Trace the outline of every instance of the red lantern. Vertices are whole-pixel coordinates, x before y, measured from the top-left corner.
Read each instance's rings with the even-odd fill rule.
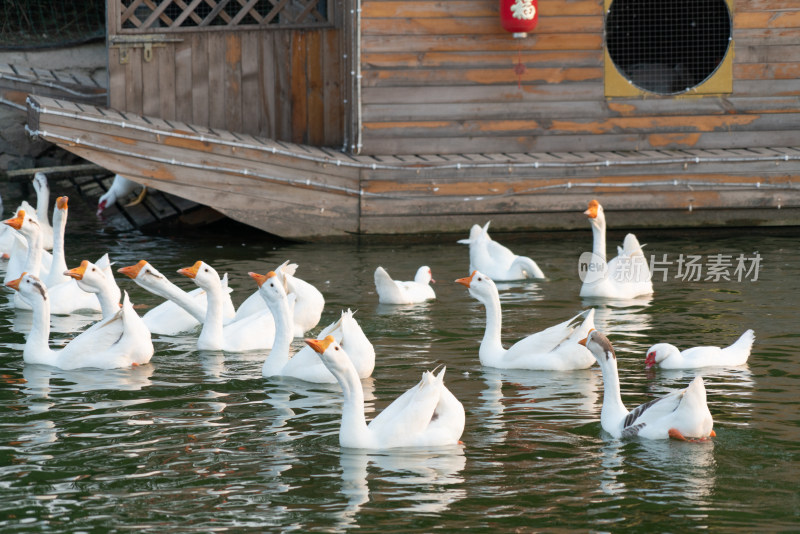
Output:
[[[532,31],[536,26],[538,22],[538,0],[500,0],[500,17],[503,28],[512,33],[514,38],[523,38],[527,36],[527,32]]]

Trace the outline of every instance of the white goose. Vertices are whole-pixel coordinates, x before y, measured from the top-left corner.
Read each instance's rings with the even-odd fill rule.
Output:
[[[34,213],[21,209],[19,209],[14,217],[4,220],[3,223],[17,232],[23,239],[23,246],[19,249],[14,249],[7,268],[5,282],[18,278],[22,271],[29,272],[37,276],[49,273],[49,267],[52,262],[52,255],[44,250],[41,245],[41,226]],[[43,265],[42,256],[49,256],[48,261]]]
[[[36,217],[24,210],[19,210],[14,218],[8,219],[2,222],[20,233],[26,242],[26,247],[14,252],[12,260],[20,256],[19,252],[24,251],[24,261],[20,266],[15,262],[10,261],[5,274],[4,284],[21,276],[23,272],[38,276],[46,277],[49,271],[49,267],[52,262],[52,256],[41,247],[41,227]],[[27,302],[16,293],[13,300],[15,307],[22,309],[31,309]],[[47,268],[43,267],[42,257],[46,255],[49,260]]]
[[[626,409],[621,399],[619,379],[615,352],[608,338],[597,330],[592,330],[583,342],[597,360],[602,372],[604,384],[603,404],[601,412],[601,424],[603,429],[616,438],[627,438],[637,436],[648,439],[664,439],[671,438],[683,440],[692,439],[702,440],[716,435],[713,429],[713,421],[706,402],[706,393],[702,378],[698,375],[687,388],[672,392],[665,396],[643,404],[630,411]]]
[[[199,287],[189,292],[183,290],[169,280],[145,260],[141,260],[136,264],[120,268],[118,272],[131,278],[136,284],[150,292],[167,300],[145,313],[143,319],[152,333],[162,335],[174,335],[192,330],[205,321],[207,310],[207,294],[205,290]],[[230,295],[231,290],[228,286],[227,273],[222,278],[223,323],[228,323],[234,319],[235,311]]]
[[[145,187],[135,182],[120,175],[116,174],[112,183],[107,192],[102,195],[98,200],[97,215],[102,215],[105,209],[117,203],[117,201],[125,198],[134,192],[140,186],[142,190],[138,197],[133,201],[131,205],[135,205],[141,201],[146,191]]]
[[[52,350],[49,345],[50,323],[50,299],[45,285],[35,275],[25,274],[19,279],[9,282],[7,286],[19,292],[29,303],[33,310],[33,321],[23,352],[23,358],[26,363],[51,365],[62,369],[93,368],[110,369],[144,364],[149,362],[154,352],[149,332],[142,324],[133,308],[127,295],[124,294],[122,306],[111,318],[99,321],[67,343],[61,350]]]
[[[310,347],[305,347],[290,358],[290,347],[293,337],[292,307],[294,303],[294,295],[286,293],[285,283],[273,270],[264,275],[249,273],[259,286],[259,293],[269,308],[275,321],[275,339],[271,350],[262,367],[262,375],[266,377],[277,376],[287,376],[311,382],[322,383],[337,383],[335,378]],[[347,348],[355,370],[360,379],[369,377],[374,369],[375,355],[374,349],[353,317],[352,311],[342,312],[341,318],[322,331],[321,336],[331,335],[342,346]]]
[[[108,319],[115,315],[120,309],[121,290],[114,279],[110,267],[107,254],[99,260],[104,264],[95,264],[84,259],[78,267],[65,271],[65,275],[78,285],[81,290],[90,294],[99,302],[104,320]]]
[[[39,222],[42,240],[41,244],[42,248],[49,250],[53,248],[53,229],[49,222],[48,212],[50,192],[46,176],[40,172],[35,174],[32,183],[37,196],[37,204],[35,208],[24,199],[15,212],[24,211]],[[17,256],[17,262],[11,265],[15,265],[12,278],[7,278],[5,282],[17,278],[21,274],[25,256],[27,252],[27,243],[23,242],[16,242],[15,233],[4,226],[0,230],[0,254],[8,260]],[[45,266],[49,265],[49,260],[45,259]]]
[[[465,415],[463,406],[443,383],[445,371],[444,367],[437,376],[430,372],[423,373],[422,380],[395,400],[367,425],[364,409],[364,395],[361,383],[350,359],[344,350],[330,335],[321,340],[306,338],[306,343],[313,348],[340,384],[344,395],[339,439],[341,447],[368,449],[387,449],[399,447],[432,447],[458,444],[464,429]]]
[[[568,370],[588,368],[595,362],[591,353],[579,343],[594,326],[594,309],[587,310],[568,320],[522,339],[507,349],[503,347],[501,340],[502,320],[501,304],[496,286],[490,278],[478,271],[474,271],[471,276],[455,280],[469,289],[469,294],[484,304],[486,311],[486,327],[479,351],[481,365],[505,369],[551,370]],[[584,317],[580,325],[572,325],[579,317]]]
[[[652,294],[653,288],[649,267],[641,246],[633,233],[626,234],[622,247],[618,247],[618,256],[608,261],[606,254],[606,222],[603,208],[596,200],[592,200],[584,214],[588,217],[592,227],[593,237],[593,249],[591,257],[592,269],[584,279],[580,292],[580,297],[596,297],[626,299]]]
[[[668,343],[658,343],[649,348],[646,354],[646,369],[657,365],[665,369],[690,369],[715,366],[721,367],[726,366],[737,366],[745,364],[748,360],[755,337],[753,329],[749,329],[743,333],[735,343],[727,347],[723,348],[716,346],[698,346],[681,351],[675,346]]]
[[[478,270],[484,273],[496,281],[506,281],[541,278],[546,277],[535,261],[528,257],[516,255],[506,247],[492,239],[488,233],[489,221],[482,228],[476,224],[471,227],[469,239],[458,240],[458,243],[469,245],[470,265],[470,271]]]
[[[64,240],[68,211],[68,197],[62,196],[56,200],[53,217],[54,231],[52,262],[48,275],[43,279],[51,299],[50,310],[53,315],[69,315],[78,311],[99,312],[103,311],[101,304],[95,295],[82,289],[76,280],[67,275],[67,268],[64,249]],[[97,265],[106,276],[113,277],[110,266],[110,261],[107,254],[98,260]],[[119,302],[119,294],[116,301]]]
[[[374,280],[380,303],[393,304],[411,304],[424,302],[428,300],[435,299],[435,293],[433,289],[430,285],[431,282],[435,283],[430,267],[426,266],[421,266],[417,271],[413,281],[397,281],[393,280],[384,268],[380,266],[376,268],[374,275]]]
[[[50,250],[53,248],[54,236],[54,231],[49,221],[49,205],[50,191],[47,178],[43,173],[39,172],[34,174],[33,182],[33,186],[37,196],[36,215],[41,228],[42,238],[42,247],[46,250]]]
[[[324,298],[321,292],[311,284],[294,276],[298,265],[286,261],[273,271],[282,279],[288,293],[295,294],[293,314],[294,327],[293,332],[294,337],[301,337],[308,331],[316,327],[320,320],[325,302]],[[253,313],[266,311],[267,307],[263,299],[259,294],[259,291],[255,291],[237,308],[234,320],[239,320]]]
[[[215,269],[201,261],[197,261],[193,266],[179,269],[179,273],[192,279],[196,284],[207,292],[207,310],[203,325],[197,344],[199,350],[235,352],[242,352],[254,350],[262,350],[271,348],[275,337],[275,323],[271,314],[266,309],[264,313],[256,313],[239,320],[224,324],[224,303],[225,291],[221,280]]]

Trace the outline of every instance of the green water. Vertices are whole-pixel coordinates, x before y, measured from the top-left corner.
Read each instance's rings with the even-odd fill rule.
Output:
[[[104,230],[87,208],[72,200],[67,245],[69,267],[108,251],[118,267],[146,259],[186,290],[194,286],[174,272],[201,259],[230,275],[237,305],[255,289],[247,271],[266,272],[288,259],[299,264],[297,275],[320,288],[327,302],[319,329],[350,307],[378,352],[375,373],[364,384],[374,414],[418,380],[422,371],[446,362],[446,383],[467,409],[463,445],[452,449],[369,453],[338,447],[339,387],[261,378],[262,352],[242,355],[197,352],[196,333],[178,337],[153,336],[156,353],[151,364],[130,370],[69,372],[22,363],[21,350],[30,317],[8,305],[8,291],[0,297],[0,527],[3,532],[157,532],[332,531],[429,532],[434,530],[517,531],[754,531],[799,529],[800,367],[797,357],[800,259],[796,237],[742,231],[715,238],[713,234],[669,236],[638,232],[649,254],[668,255],[667,281],[656,280],[654,298],[612,306],[578,297],[577,260],[592,242],[590,229],[555,239],[532,235],[507,237],[508,246],[537,260],[549,279],[539,283],[500,284],[506,343],[596,305],[598,328],[608,333],[617,350],[624,401],[629,408],[691,381],[694,371],[644,370],[644,352],[653,342],[670,341],[680,346],[732,343],[747,327],[756,330],[756,343],[748,366],[703,372],[718,437],[708,443],[617,441],[599,429],[602,383],[599,368],[563,373],[495,370],[481,366],[476,355],[484,324],[484,308],[453,280],[468,275],[468,249],[451,238],[418,244],[278,245],[254,235],[192,233],[179,238],[152,238]],[[432,267],[438,299],[426,305],[404,307],[378,306],[371,275],[378,264],[400,279],[409,279],[422,263]],[[758,279],[689,281],[676,278],[679,255],[700,255],[705,267],[712,255],[753,257],[760,254]],[[117,278],[138,306],[160,302],[128,280]],[[54,320],[53,345],[89,321]],[[621,235],[611,234],[608,245],[618,245]]]

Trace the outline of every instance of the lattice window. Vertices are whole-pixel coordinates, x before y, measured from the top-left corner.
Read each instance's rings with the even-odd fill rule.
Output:
[[[139,32],[155,31],[159,32],[187,30],[196,30],[200,28],[222,28],[305,27],[325,26],[330,24],[327,0],[120,0],[119,4],[121,29]]]
[[[617,72],[633,87],[660,95],[674,95],[691,92],[704,92],[702,85],[721,69],[726,59],[730,60],[729,50],[732,44],[732,22],[728,4],[732,0],[611,0],[606,14],[605,31],[607,54]]]

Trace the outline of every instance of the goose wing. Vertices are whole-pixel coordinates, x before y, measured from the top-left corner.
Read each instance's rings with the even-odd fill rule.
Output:
[[[378,266],[375,271],[374,276],[375,285],[379,296],[379,303],[400,304],[407,302],[407,298],[403,290],[389,275],[384,268]]]

